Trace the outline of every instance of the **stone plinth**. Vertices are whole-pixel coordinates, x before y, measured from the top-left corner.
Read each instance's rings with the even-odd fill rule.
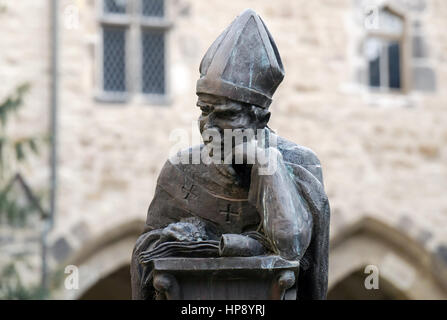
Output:
[[[188,300],[222,300],[230,299],[234,300],[251,299],[261,300],[270,299],[276,300],[284,298],[286,290],[293,287],[299,271],[299,262],[285,260],[277,256],[260,256],[258,257],[236,257],[214,258],[164,258],[155,260],[151,262],[154,274],[154,286],[157,291],[157,299]]]

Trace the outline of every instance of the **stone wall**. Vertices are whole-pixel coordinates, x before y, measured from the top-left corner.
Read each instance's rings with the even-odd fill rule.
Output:
[[[26,83],[30,84],[30,89],[24,97],[24,103],[20,112],[11,115],[5,130],[8,137],[18,139],[29,137],[40,137],[38,144],[40,156],[29,155],[25,163],[18,168],[15,163],[8,162],[5,166],[5,176],[0,176],[0,186],[4,187],[13,177],[15,169],[19,169],[22,175],[33,188],[37,195],[46,195],[48,191],[48,149],[44,137],[48,134],[49,114],[49,93],[50,79],[49,75],[50,19],[48,1],[27,1],[13,2],[0,1],[0,10],[1,31],[0,46],[0,101],[4,102],[6,98],[14,94],[18,87]],[[28,225],[24,227],[11,228],[5,225],[0,225],[0,272],[5,272],[12,262],[21,279],[24,283],[35,284],[40,281],[40,267],[41,263],[40,250],[40,230],[42,226],[39,220],[39,214],[34,214],[28,219]],[[19,184],[15,183],[12,190],[17,192],[19,201],[24,201],[25,195]],[[6,148],[1,148],[3,158],[7,156]],[[12,277],[8,282],[15,283]],[[4,222],[5,215],[1,214]]]
[[[447,224],[447,198],[443,195],[447,187],[447,113],[445,109],[447,94],[444,90],[447,80],[447,2],[442,0],[420,1],[391,1],[392,5],[402,10],[413,29],[419,29],[411,35],[414,56],[422,60],[409,67],[418,87],[430,91],[412,90],[405,94],[373,94],[358,80],[357,53],[362,25],[356,18],[362,3],[354,0],[298,1],[210,0],[206,1],[168,0],[170,18],[173,23],[168,40],[168,68],[170,83],[170,102],[166,105],[149,105],[135,98],[122,105],[97,101],[97,52],[100,40],[100,31],[94,1],[74,1],[64,0],[60,3],[61,11],[60,44],[61,48],[59,168],[59,183],[56,227],[52,234],[54,264],[60,262],[81,249],[84,243],[127,221],[144,219],[153,194],[157,176],[174,143],[168,139],[173,129],[197,130],[193,125],[199,114],[196,103],[195,88],[200,60],[211,43],[239,12],[248,7],[255,9],[262,17],[274,37],[282,57],[286,73],[285,79],[275,95],[272,107],[271,127],[282,136],[314,150],[322,161],[325,184],[332,208],[331,234],[334,238],[349,226],[365,217],[373,217],[409,236],[447,262],[447,237],[444,229]],[[49,12],[47,7],[34,1],[15,3],[5,21],[9,31],[3,29],[5,49],[0,51],[0,62],[9,88],[26,78],[34,84],[20,126],[21,130],[45,130],[48,111]],[[79,27],[69,29],[64,23],[63,9],[74,4],[79,10]],[[48,171],[34,168],[34,186],[45,186],[41,178]],[[419,70],[424,67],[434,73],[429,80]]]

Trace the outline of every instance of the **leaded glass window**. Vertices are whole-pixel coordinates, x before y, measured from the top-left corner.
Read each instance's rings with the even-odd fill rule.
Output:
[[[148,97],[162,97],[167,94],[166,63],[166,35],[171,23],[166,18],[165,0],[103,0],[101,3],[102,55],[101,90],[106,100],[127,98],[135,94],[141,94]]]
[[[385,90],[398,90],[402,89],[402,44],[404,40],[404,23],[403,18],[393,13],[386,8],[379,11],[379,25],[378,30],[371,31],[364,42],[364,49],[367,62],[368,75],[367,79],[369,87]]]
[[[385,40],[377,38],[369,38],[366,43],[366,54],[368,62],[369,74],[368,80],[369,82],[369,86],[378,88],[382,87],[384,88],[397,89],[401,89],[401,74],[400,70],[401,60],[400,56],[401,52],[400,43],[397,41]]]
[[[103,0],[103,7],[104,13],[109,14],[122,14],[126,13],[126,0]]]
[[[150,94],[165,94],[165,38],[163,32],[157,31],[143,30],[142,35],[142,46],[143,66],[142,70],[143,80],[142,87],[143,93]]]
[[[164,0],[141,0],[142,2],[142,13],[144,16],[153,17],[163,17],[164,15]]]
[[[125,28],[105,27],[103,29],[103,89],[107,92],[126,92],[125,75],[126,64],[125,49]]]

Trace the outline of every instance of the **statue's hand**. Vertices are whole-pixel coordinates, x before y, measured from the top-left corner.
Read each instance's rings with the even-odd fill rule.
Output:
[[[246,165],[250,167],[254,164],[258,163],[259,159],[258,156],[264,152],[265,152],[260,143],[256,139],[251,139],[251,140],[241,143],[235,146],[232,150],[231,154],[225,154],[224,164],[239,165]]]

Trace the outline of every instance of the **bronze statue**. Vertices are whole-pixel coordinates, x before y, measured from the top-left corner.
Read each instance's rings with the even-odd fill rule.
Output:
[[[137,241],[132,257],[132,290],[134,299],[151,299],[161,295],[156,288],[173,285],[169,277],[154,276],[153,268],[191,268],[191,263],[205,263],[207,269],[217,268],[229,261],[225,269],[230,274],[233,267],[254,261],[240,258],[227,260],[218,257],[277,257],[275,266],[286,265],[287,261],[300,263],[296,280],[293,273],[282,273],[280,282],[284,290],[291,288],[296,281],[295,296],[299,299],[325,299],[327,288],[329,219],[329,204],[324,189],[320,162],[312,151],[278,136],[267,126],[271,114],[268,109],[275,91],[283,79],[284,71],[279,53],[271,34],[262,20],[253,10],[247,9],[237,17],[209,48],[200,65],[200,78],[197,82],[198,106],[202,112],[199,118],[199,128],[205,143],[180,152],[166,162],[159,176],[154,197],[148,211],[145,229]],[[243,138],[239,143],[232,138],[226,141],[223,134],[229,130],[241,132],[252,130],[262,134]],[[216,161],[195,161],[195,155],[204,153]],[[184,257],[170,266],[166,257]],[[248,150],[265,157],[251,157]],[[218,134],[217,138],[209,134],[209,129]]]

